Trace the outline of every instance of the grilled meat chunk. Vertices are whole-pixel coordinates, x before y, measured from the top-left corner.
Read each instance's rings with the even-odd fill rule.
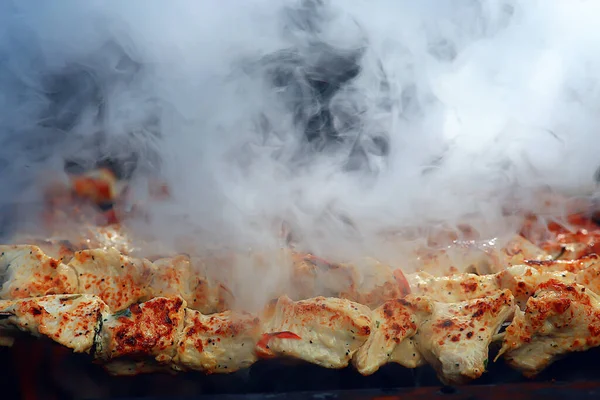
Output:
[[[184,326],[185,304],[184,300],[179,297],[173,298],[166,298],[162,297],[153,299],[141,304],[135,304],[127,309],[104,317],[102,329],[96,340],[96,357],[104,362],[120,357],[147,357],[154,358],[158,363],[163,364],[169,363],[175,355],[177,346]]]
[[[496,273],[511,265],[523,264],[525,260],[545,260],[553,258],[548,253],[521,236],[516,236],[503,246],[498,246],[493,243],[472,241],[454,241],[452,245],[442,250],[433,251],[429,249],[418,252],[416,269],[437,276],[449,276],[462,273],[474,273],[478,275],[484,275]]]
[[[423,364],[424,360],[416,347],[416,342],[412,339],[420,325],[431,313],[433,309],[433,302],[426,298],[409,296],[403,299],[389,300],[373,311],[371,329],[371,334],[365,343],[358,351],[353,358],[353,364],[362,375],[370,375],[374,373],[383,365],[389,362],[398,363],[408,368],[414,368]]]
[[[412,293],[430,297],[437,301],[450,303],[479,298],[491,295],[501,289],[495,275],[485,275],[481,276],[473,274],[460,274],[443,277],[436,277],[425,272],[421,272],[408,275],[407,277]]]
[[[594,264],[585,269],[581,270],[576,274],[575,279],[576,283],[583,286],[597,294],[600,293],[600,264]]]
[[[490,260],[491,272],[493,273],[501,271],[508,266],[520,265],[525,263],[526,260],[551,260],[552,256],[528,240],[521,236],[517,235],[505,245],[498,249],[494,249],[489,252],[490,256]]]
[[[98,295],[109,307],[113,311],[123,310],[142,299],[146,294],[150,276],[150,263],[145,260],[136,259],[124,256],[113,247],[106,250],[101,249],[85,250],[75,253],[73,258],[69,264],[77,272],[79,283],[79,290],[84,293]]]
[[[182,370],[198,370],[207,373],[230,373],[251,366],[257,359],[254,347],[260,336],[261,332],[259,319],[251,314],[228,311],[208,316],[198,311],[187,309],[185,315],[185,327],[180,341],[177,347],[177,352],[174,361],[174,368]]]
[[[562,272],[544,271],[523,265],[516,265],[505,270],[497,274],[496,277],[501,287],[510,290],[520,308],[524,308],[527,301],[534,293],[539,284],[550,279],[554,279],[566,282],[575,282],[576,276],[569,272]]]
[[[582,351],[600,345],[600,297],[579,284],[569,284],[552,279],[539,285],[533,297],[528,300],[524,311],[517,310],[511,324],[507,327],[499,357],[503,355],[507,362],[527,376],[534,376],[553,362],[558,357],[569,352]]]
[[[210,314],[225,311],[233,302],[233,296],[226,286],[218,282],[209,280],[202,271],[197,271],[187,256],[177,256],[177,257],[158,259],[152,265],[152,277],[146,293],[145,300],[155,297],[162,297],[181,296],[186,302],[188,307],[199,311],[204,314]]]
[[[71,259],[76,251],[85,249],[83,243],[75,243],[65,239],[55,238],[40,239],[36,237],[19,235],[10,242],[16,245],[29,245],[38,246],[42,252],[46,255],[62,263],[67,264]]]
[[[4,327],[14,327],[37,336],[45,336],[71,349],[75,352],[89,352],[94,344],[94,338],[101,328],[103,315],[108,312],[106,305],[96,296],[76,294],[74,295],[54,295],[25,299],[0,301],[0,316],[6,317],[0,323]]]
[[[282,296],[266,308],[263,320],[263,334],[255,349],[260,357],[286,356],[304,360],[328,368],[341,368],[346,367],[354,354],[365,342],[369,336],[371,329],[371,311],[368,307],[344,299],[319,297],[295,302],[286,296]]]
[[[410,291],[410,287],[406,281],[401,270],[394,270],[389,266],[372,259],[367,259],[362,267],[357,274],[359,281],[340,293],[339,297],[348,299],[367,306],[371,308],[375,308],[381,305],[388,300],[406,296]]]
[[[425,272],[434,276],[450,276],[459,273],[470,273],[485,274],[490,273],[489,256],[482,250],[472,246],[470,242],[465,244],[453,246],[449,248],[441,250],[433,250],[429,249],[418,251],[415,258],[416,259],[415,268],[416,270]]]
[[[53,294],[69,294],[78,292],[78,281],[75,271],[70,267],[44,254],[39,247],[26,245],[15,245],[11,246],[0,246],[0,272],[3,277],[3,283],[0,292],[0,299],[16,299],[43,296]]]
[[[555,279],[566,282],[580,282],[592,288],[597,288],[600,284],[600,275],[598,271],[600,265],[590,263],[590,266],[576,274],[565,271],[560,272],[539,267],[535,268],[527,265],[519,265],[511,266],[493,275],[458,274],[445,277],[436,277],[424,272],[415,273],[407,276],[413,294],[417,294],[429,297],[436,301],[450,303],[481,298],[495,294],[504,289],[510,290],[519,306],[523,308],[529,297],[533,294],[540,283],[551,279]]]
[[[356,265],[347,263],[332,263],[309,254],[293,253],[292,258],[293,262],[292,277],[292,289],[300,299],[319,296],[344,298],[374,308],[379,306],[388,300],[404,296],[410,292],[410,288],[406,282],[401,270],[395,270],[389,266],[372,259],[362,259]]]
[[[514,299],[509,290],[504,290],[492,296],[456,303],[447,303],[435,302],[431,316],[421,325],[415,337],[418,349],[428,363],[432,365],[437,372],[440,380],[447,384],[463,384],[482,375],[485,370],[488,358],[488,349],[493,337],[499,330],[501,326],[512,314],[514,310]]]

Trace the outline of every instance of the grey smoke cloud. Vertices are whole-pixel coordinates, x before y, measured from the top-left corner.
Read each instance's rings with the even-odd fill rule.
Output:
[[[419,226],[432,229],[468,221],[486,236],[502,236],[516,231],[515,220],[503,215],[503,209],[537,209],[540,189],[588,197],[595,196],[594,173],[599,163],[599,131],[600,33],[595,27],[600,7],[593,1],[462,0],[458,1],[265,0],[84,2],[64,0],[60,2],[6,1],[0,7],[0,173],[3,209],[16,202],[39,202],[39,178],[62,173],[65,158],[87,167],[104,158],[119,159],[140,189],[148,176],[160,175],[170,183],[174,197],[169,203],[152,203],[139,188],[133,200],[144,201],[152,216],[151,222],[134,222],[134,227],[176,244],[184,236],[199,246],[219,245],[274,248],[281,244],[273,228],[282,219],[290,224],[306,248],[331,256],[371,255],[389,258],[394,245],[382,245],[378,232]]]

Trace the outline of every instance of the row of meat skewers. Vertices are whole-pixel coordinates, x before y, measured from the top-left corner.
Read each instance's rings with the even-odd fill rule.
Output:
[[[5,275],[0,294],[1,335],[5,344],[10,343],[14,328],[49,338],[77,352],[89,353],[114,374],[130,374],[160,370],[197,370],[209,373],[227,373],[248,367],[259,359],[277,356],[295,358],[329,368],[342,368],[351,363],[364,375],[372,374],[386,363],[393,361],[411,369],[429,362],[435,368],[441,380],[447,383],[463,383],[482,375],[487,367],[490,345],[495,342],[501,344],[500,356],[527,375],[535,375],[562,354],[598,346],[600,335],[600,263],[596,255],[588,255],[575,260],[551,260],[547,252],[540,251],[527,261],[523,255],[535,247],[520,237],[485,261],[466,267],[468,271],[486,270],[489,274],[459,273],[447,276],[436,276],[423,272],[404,276],[400,270],[375,262],[370,270],[375,276],[365,280],[351,264],[332,264],[311,255],[282,250],[281,256],[292,263],[291,288],[297,288],[294,294],[282,293],[257,314],[230,310],[236,297],[225,281],[212,278],[206,266],[207,261],[180,256],[151,261],[126,256],[114,249],[88,249],[64,255],[60,259],[49,257],[37,245],[0,246],[0,269]]]

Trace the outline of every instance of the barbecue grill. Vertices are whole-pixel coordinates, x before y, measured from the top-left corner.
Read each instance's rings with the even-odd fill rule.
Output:
[[[0,381],[4,390],[3,398],[46,399],[118,398],[137,399],[181,398],[256,399],[260,398],[313,399],[325,400],[342,399],[446,399],[450,400],[469,399],[594,399],[600,397],[600,366],[597,361],[600,356],[600,348],[570,355],[552,365],[535,379],[527,379],[501,361],[489,364],[489,371],[472,384],[458,387],[443,386],[437,379],[434,370],[427,366],[412,370],[389,364],[372,376],[364,377],[350,367],[340,370],[328,370],[314,365],[276,360],[264,360],[245,370],[229,375],[206,375],[199,373],[189,373],[176,375],[160,374],[141,375],[130,377],[111,377],[99,366],[92,364],[86,355],[74,354],[58,345],[47,341],[25,337],[19,339],[12,348],[0,348],[0,357],[3,361]]]

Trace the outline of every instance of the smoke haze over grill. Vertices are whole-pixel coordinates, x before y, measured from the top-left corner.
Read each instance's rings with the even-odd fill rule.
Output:
[[[132,202],[145,202],[151,221],[133,221],[134,228],[154,234],[166,242],[186,237],[196,245],[215,243],[238,247],[279,247],[278,224],[285,220],[304,247],[323,255],[390,257],[378,233],[415,227],[434,228],[468,222],[488,238],[516,232],[515,219],[506,217],[506,210],[538,210],[539,191],[562,192],[575,196],[593,197],[600,150],[600,32],[595,25],[600,18],[600,4],[591,1],[475,0],[284,1],[264,0],[84,2],[64,0],[60,2],[6,1],[0,5],[0,165],[5,215],[11,215],[9,204],[40,202],[39,179],[62,172],[65,160],[84,167],[107,158],[117,159],[134,184]],[[159,176],[169,183],[174,198],[160,204],[145,197],[144,184],[150,176]]]

